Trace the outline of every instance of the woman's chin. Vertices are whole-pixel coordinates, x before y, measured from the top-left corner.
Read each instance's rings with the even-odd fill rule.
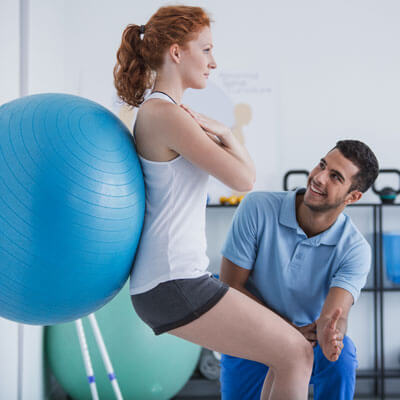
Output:
[[[205,79],[194,80],[191,82],[189,87],[192,89],[202,89],[206,88],[207,84],[207,78],[203,78]]]
[[[206,88],[207,84],[207,80],[203,80],[205,81],[193,83],[191,86],[192,89],[202,89]]]

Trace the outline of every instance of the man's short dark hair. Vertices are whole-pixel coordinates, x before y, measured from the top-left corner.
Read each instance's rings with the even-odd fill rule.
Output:
[[[378,175],[379,171],[379,167],[377,159],[375,155],[369,147],[363,142],[356,140],[342,140],[337,142],[335,147],[331,150],[338,149],[343,156],[348,159],[359,168],[359,172],[352,177],[352,184],[349,191],[357,190],[364,193],[371,187]]]

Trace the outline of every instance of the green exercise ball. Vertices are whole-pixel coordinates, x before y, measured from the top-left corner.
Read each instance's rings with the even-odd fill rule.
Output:
[[[178,393],[191,376],[197,364],[200,354],[201,347],[167,334],[155,336],[151,329],[140,320],[132,307],[127,284],[120,293],[107,305],[95,314],[117,378],[124,400],[162,400],[169,399]],[[74,400],[91,400],[91,396],[75,326],[73,322],[46,327],[45,348],[48,363],[57,380],[64,389]],[[98,349],[88,320],[84,317],[83,324],[100,399],[111,399],[115,397]]]

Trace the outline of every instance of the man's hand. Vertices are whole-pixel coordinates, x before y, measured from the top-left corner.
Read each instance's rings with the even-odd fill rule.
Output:
[[[318,329],[318,341],[321,348],[325,357],[330,361],[337,361],[343,348],[343,335],[337,327],[337,323],[341,316],[342,312],[342,308],[337,308],[332,315],[332,317],[325,320],[322,329]]]
[[[316,322],[311,323],[311,324],[300,327],[294,325],[296,329],[302,333],[305,338],[311,343],[312,347],[316,347],[317,341]]]

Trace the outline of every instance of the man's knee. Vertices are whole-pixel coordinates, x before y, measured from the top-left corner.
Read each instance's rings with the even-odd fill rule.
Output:
[[[355,385],[355,376],[357,365],[356,350],[354,345],[350,338],[344,337],[344,347],[338,360],[334,362],[328,361],[323,355],[319,345],[315,350],[315,362],[313,375],[311,381],[314,385],[314,399],[319,400],[343,400],[352,399],[354,395]]]
[[[334,362],[328,361],[323,355],[321,349],[316,349],[315,360],[315,368],[314,373],[316,378],[319,376],[323,377],[328,374],[331,381],[335,380],[338,384],[341,381],[354,380],[356,369],[358,365],[356,354],[356,349],[353,342],[349,337],[345,336],[343,342],[344,346],[338,360]]]
[[[343,379],[347,379],[351,377],[355,376],[355,372],[358,365],[355,345],[349,337],[345,336],[343,342],[344,346],[342,350],[341,354],[338,360],[334,363],[334,367],[335,375]]]

